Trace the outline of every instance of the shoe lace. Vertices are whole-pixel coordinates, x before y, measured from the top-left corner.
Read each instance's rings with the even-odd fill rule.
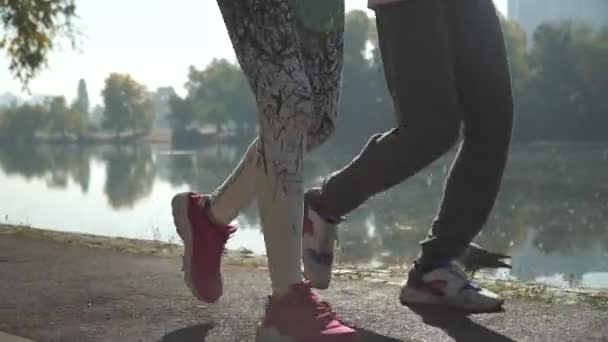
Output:
[[[323,301],[312,291],[310,291],[310,297],[313,303],[317,319],[319,319],[326,323],[330,322],[335,320],[340,322],[340,323],[349,327],[354,328],[354,325],[346,322],[342,320],[327,301]]]
[[[337,319],[337,314],[333,310],[328,302],[320,300],[317,294],[311,291],[310,292],[310,297],[314,306],[315,313],[317,318],[327,322]]]

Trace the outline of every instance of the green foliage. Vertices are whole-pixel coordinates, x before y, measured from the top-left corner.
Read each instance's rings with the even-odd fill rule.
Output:
[[[584,24],[569,22],[545,24],[538,27],[533,36],[533,44],[528,53],[528,77],[514,82],[521,89],[516,95],[518,120],[515,132],[518,140],[596,141],[608,139],[605,128],[608,124],[608,97],[601,95],[606,93],[608,76],[608,36],[604,33],[606,29],[595,31]]]
[[[608,97],[603,95],[608,87],[608,27],[596,32],[584,25],[567,22],[541,25],[536,31],[532,42],[528,42],[526,34],[520,25],[503,17],[501,20],[512,78],[516,109],[516,124],[514,138],[518,141],[541,140],[607,140],[608,136],[604,127],[608,126]],[[335,140],[340,144],[352,146],[356,150],[372,134],[389,128],[394,125],[392,102],[386,88],[375,22],[362,11],[351,11],[346,16],[344,65],[342,98]],[[188,93],[185,98],[172,98],[170,122],[176,131],[213,124],[220,132],[228,122],[240,123],[243,131],[251,131],[255,126],[255,105],[248,86],[238,67],[224,60],[215,60],[202,71],[191,66],[186,86]],[[299,13],[305,13],[309,7],[298,8]]]
[[[25,87],[46,63],[48,54],[54,47],[59,38],[68,38],[74,47],[76,34],[73,25],[73,20],[76,15],[76,9],[75,0],[0,0],[0,49],[6,50],[10,61],[9,68],[15,77],[20,80]]]
[[[170,110],[170,114],[169,118],[171,126],[174,131],[181,131],[185,130],[190,129],[192,124],[194,123],[197,116],[194,101],[189,98],[183,99],[177,95],[173,95],[170,100],[169,104]]]
[[[520,94],[529,78],[528,51],[528,45],[526,33],[520,25],[516,22],[503,19],[501,20],[509,64],[513,82],[513,89],[516,97]]]
[[[29,142],[33,141],[37,133],[45,133],[55,136],[60,135],[63,139],[67,139],[71,136],[82,138],[86,130],[87,125],[86,118],[86,114],[82,112],[76,103],[68,106],[64,97],[47,97],[41,105],[31,105],[27,104],[10,108],[0,115],[0,136],[5,136],[11,139],[15,139]]]
[[[102,126],[107,129],[113,130],[117,136],[126,131],[130,130],[135,134],[149,131],[152,127],[155,114],[153,101],[147,92],[144,86],[139,84],[128,75],[112,73],[105,81],[105,87],[102,92],[105,108]]]
[[[5,110],[0,118],[0,134],[15,142],[29,142],[34,140],[36,134],[45,127],[48,119],[48,115],[44,106],[40,105],[31,105],[27,104],[22,106],[14,107]]]
[[[68,110],[67,116],[68,126],[68,131],[77,135],[79,139],[82,139],[87,130],[89,125],[88,121],[87,112],[83,111],[81,105],[78,101],[74,101]]]
[[[544,24],[537,28],[530,43],[526,35],[517,22],[501,19],[512,77],[516,112],[514,139],[518,141],[545,140],[608,140],[608,98],[605,94],[608,85],[608,26],[596,31],[582,24],[569,22]],[[144,133],[151,129],[156,111],[164,113],[169,112],[168,119],[172,129],[179,134],[213,126],[217,132],[241,136],[256,133],[256,107],[253,94],[246,79],[238,66],[224,59],[215,59],[203,69],[189,67],[186,86],[187,94],[182,99],[169,88],[154,97],[128,75],[112,74],[106,79],[103,92],[104,106],[102,127],[113,131],[118,137],[122,132]],[[392,102],[386,87],[375,22],[362,11],[350,11],[345,18],[345,43],[342,99],[335,140],[356,150],[367,140],[370,134],[387,129],[394,125]],[[55,99],[43,106],[26,106],[8,109],[0,118],[0,136],[19,136],[26,140],[33,139],[36,133],[46,128],[51,134],[80,135],[86,130],[89,101],[85,83],[83,79],[79,82],[77,102],[68,107],[64,99]],[[73,15],[73,8],[56,6],[68,4],[67,0],[46,1],[48,8],[35,1],[20,2],[1,0],[0,14],[5,26],[24,21],[15,17],[16,13],[48,12],[51,7],[57,17],[59,7]],[[301,23],[313,29],[315,21],[328,22],[326,14],[311,11],[309,6],[296,9]],[[4,46],[10,49],[10,43],[6,36],[34,34],[26,31],[7,31],[3,40]],[[328,3],[329,15],[335,15],[334,3]],[[58,23],[51,17],[36,20],[53,23]]]
[[[48,112],[49,116],[48,129],[50,133],[61,134],[65,138],[67,134],[68,130],[69,123],[68,112],[69,110],[66,103],[66,99],[63,97],[55,97],[47,100]]]
[[[308,0],[304,1],[294,0],[290,0],[291,6],[294,10],[294,14],[300,24],[309,30],[326,32],[332,30],[339,25],[343,25],[344,17],[344,4],[343,0]]]
[[[370,26],[370,19],[364,11],[356,10],[348,13],[346,17],[345,38],[345,57],[347,62],[352,58],[359,60],[364,60],[365,58],[363,55],[369,36]]]
[[[214,125],[218,132],[222,132],[226,123],[233,122],[243,131],[255,128],[255,106],[252,93],[244,76],[239,67],[223,59],[215,59],[203,70],[199,70],[192,66],[189,68],[188,80],[186,84],[187,96],[183,99],[176,96],[171,99],[170,103],[171,111],[170,120],[174,129],[180,131],[195,127],[201,127],[207,125]]]
[[[346,18],[344,58],[343,89],[335,140],[342,145],[351,145],[355,151],[368,139],[369,135],[386,129],[394,123],[391,111],[392,106],[387,90],[383,72],[374,20],[370,18],[362,11],[350,11]],[[371,44],[371,51],[368,50]]]

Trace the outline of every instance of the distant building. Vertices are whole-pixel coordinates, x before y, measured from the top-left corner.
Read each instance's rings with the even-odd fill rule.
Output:
[[[566,20],[570,20],[586,22],[594,27],[600,27],[604,25],[608,25],[608,0],[508,0],[508,15],[509,19],[516,20],[524,29],[530,38],[535,30],[542,22],[552,22]]]

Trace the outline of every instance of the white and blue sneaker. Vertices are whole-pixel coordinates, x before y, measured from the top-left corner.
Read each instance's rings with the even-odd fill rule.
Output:
[[[440,267],[425,271],[423,271],[419,265],[415,263],[408,275],[407,283],[402,287],[400,294],[400,302],[405,306],[425,304],[451,306],[474,313],[495,312],[501,311],[504,300],[498,295],[473,283],[467,276],[460,266],[452,262]]]
[[[335,254],[335,248],[338,240],[337,229],[337,225],[341,220],[332,220],[322,217],[315,209],[308,199],[305,206],[305,214],[303,228],[303,238],[302,242],[303,254],[304,276],[310,283],[313,288],[322,289],[327,289],[330,283]]]

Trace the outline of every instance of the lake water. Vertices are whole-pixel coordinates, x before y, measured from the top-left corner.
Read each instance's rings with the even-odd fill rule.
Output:
[[[177,191],[214,189],[237,163],[247,144],[210,146],[194,151],[174,151],[167,148],[144,146],[112,146],[77,148],[68,146],[0,147],[0,221],[62,231],[82,232],[102,235],[178,242],[170,212],[170,200]],[[513,146],[504,185],[491,219],[478,241],[486,247],[513,255],[514,270],[495,274],[499,276],[566,286],[608,288],[608,145],[560,145],[537,144]],[[373,199],[351,215],[340,231],[340,261],[357,264],[381,266],[408,263],[418,252],[418,243],[425,235],[437,207],[446,173],[453,155],[448,155],[403,184]],[[229,248],[246,248],[263,255],[264,247],[254,206],[238,218],[239,232],[229,243]],[[331,147],[320,151],[306,161],[308,185],[318,184],[320,177],[349,161],[353,151],[332,151]]]

